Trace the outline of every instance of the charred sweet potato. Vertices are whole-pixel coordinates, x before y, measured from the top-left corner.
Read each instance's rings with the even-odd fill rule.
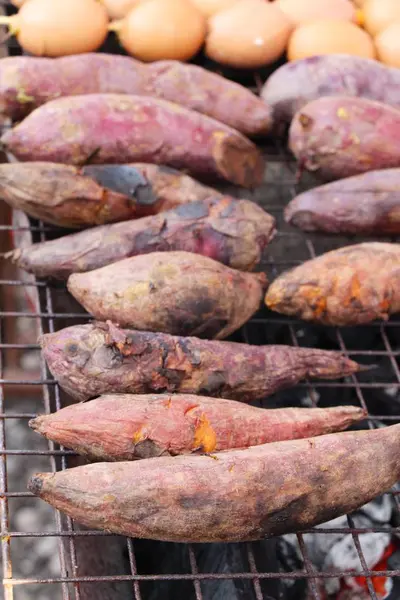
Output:
[[[400,244],[372,242],[342,248],[331,251],[305,263],[279,276],[271,285],[266,295],[266,304],[271,310],[309,320],[317,321],[325,324],[342,326],[363,324],[378,319],[387,319],[392,314],[400,311]]]
[[[86,310],[99,320],[111,320],[123,325],[132,326],[139,330],[158,331],[180,335],[192,335],[220,339],[226,337],[243,325],[259,308],[267,282],[265,273],[245,273],[231,269],[207,257],[185,252],[155,252],[145,255],[132,257],[87,273],[77,273],[70,275],[67,285],[70,292]]]
[[[55,473],[37,473],[29,482],[29,490],[58,509],[87,526],[129,536],[179,542],[231,542],[255,540],[270,536],[300,531],[353,511],[391,488],[400,477],[400,424],[374,430],[338,433],[318,437],[272,443],[241,450],[226,451],[213,456],[177,456],[131,462],[91,464]]]
[[[42,351],[51,372],[61,385],[73,398],[82,401],[107,393],[133,393],[172,392],[196,394],[235,399],[245,402],[263,398],[281,389],[295,385],[305,377],[327,379],[341,378],[357,372],[360,368],[358,364],[337,352],[280,345],[256,346],[235,343],[202,340],[192,337],[178,337],[160,333],[153,333],[122,329],[110,323],[96,323],[69,327],[41,337]]]
[[[90,94],[83,96],[67,97],[54,100],[36,109],[16,127],[5,132],[1,139],[3,146],[20,161],[50,161],[74,165],[114,163],[149,162],[181,168],[205,178],[223,179],[245,187],[257,186],[262,180],[264,164],[261,154],[255,145],[238,132],[208,117],[163,100],[153,98],[115,94]]]
[[[285,218],[287,222],[306,231],[320,231],[328,233],[382,235],[400,234],[400,169],[383,169],[351,177],[324,185],[310,190],[299,195],[290,202],[285,211]]]
[[[119,221],[155,214],[195,200],[202,200],[211,196],[218,197],[219,193],[176,170],[153,164],[140,163],[124,165],[99,165],[78,167],[46,162],[0,163],[0,197],[15,209],[20,209],[35,218],[64,227],[79,228]]]
[[[289,133],[289,146],[299,162],[300,169],[305,168],[316,173],[325,180],[338,179],[374,170],[400,166],[400,110],[374,101],[358,98],[334,97],[324,97],[306,105],[294,116]]]
[[[240,270],[251,270],[260,261],[263,250],[275,233],[275,219],[254,203],[246,200],[238,200],[228,197],[215,197],[183,205],[176,209],[145,218],[94,228],[54,240],[36,244],[23,249],[18,249],[6,255],[24,269],[41,277],[53,277],[65,279],[72,273],[90,271],[132,256],[146,254],[155,251],[168,251],[181,250],[203,255]]]
[[[242,404],[234,401],[190,395],[161,395],[116,395],[104,396],[87,403],[76,404],[62,409],[52,414],[39,416],[29,422],[30,427],[52,440],[85,456],[91,460],[120,461],[181,454],[206,453],[253,446],[283,440],[317,436],[342,430],[366,416],[361,408],[346,406],[325,409],[290,408],[267,410]]]
[[[275,123],[290,123],[294,115],[308,103],[321,97],[334,96],[346,96],[370,99],[400,108],[400,71],[396,68],[390,68],[377,61],[365,58],[347,55],[319,55],[287,63],[278,69],[268,78],[261,92],[261,96],[273,110],[273,118]]]
[[[100,53],[89,53],[52,59],[22,56],[15,56],[2,59],[0,71],[0,117],[20,120],[29,114],[32,110],[49,101],[64,96],[71,96],[96,93],[113,93],[135,95],[154,96],[171,101],[216,119],[248,135],[264,134],[268,131],[271,121],[271,110],[265,103],[245,88],[216,74],[194,65],[185,64],[175,61],[163,61],[154,63],[148,66],[130,57]]]

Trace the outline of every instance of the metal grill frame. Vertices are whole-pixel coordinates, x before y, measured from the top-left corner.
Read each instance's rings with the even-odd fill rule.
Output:
[[[366,533],[391,532],[399,536],[400,527],[355,528],[351,516],[347,517],[348,527],[311,529],[297,535],[305,569],[288,572],[262,572],[258,570],[252,544],[245,544],[249,569],[241,573],[199,573],[194,547],[188,543],[187,548],[191,573],[184,574],[158,574],[145,575],[138,573],[135,554],[135,540],[126,540],[131,573],[127,575],[78,577],[75,541],[80,536],[97,536],[106,538],[110,535],[99,531],[76,531],[71,519],[62,520],[59,512],[54,510],[56,527],[54,531],[32,532],[10,530],[10,499],[33,496],[28,492],[18,492],[8,489],[7,474],[7,456],[49,456],[50,470],[56,471],[59,462],[61,469],[66,469],[68,456],[75,454],[48,442],[47,450],[9,449],[6,438],[6,420],[16,418],[26,420],[35,417],[35,413],[18,412],[14,398],[11,408],[7,401],[13,387],[19,386],[22,390],[34,387],[40,389],[42,401],[42,413],[61,409],[60,390],[41,358],[40,379],[14,379],[4,376],[4,364],[8,351],[36,350],[40,347],[35,343],[9,343],[4,335],[4,326],[9,318],[24,317],[37,319],[39,334],[56,331],[58,318],[64,321],[76,319],[85,321],[89,318],[81,313],[54,312],[53,285],[47,281],[36,280],[29,284],[19,279],[2,279],[0,288],[31,285],[37,289],[39,297],[39,312],[0,310],[0,514],[4,596],[6,600],[13,600],[17,586],[34,586],[38,584],[59,585],[63,600],[81,600],[79,584],[84,582],[131,581],[134,600],[142,600],[141,581],[192,581],[196,600],[208,600],[202,591],[201,582],[231,579],[251,580],[256,600],[264,599],[260,583],[264,579],[304,579],[308,581],[309,598],[318,600],[322,598],[318,590],[318,580],[351,576],[362,576],[366,578],[370,599],[378,600],[371,578],[375,576],[400,577],[400,570],[380,571],[369,569],[360,544],[360,537]],[[278,218],[278,234],[268,249],[263,266],[271,280],[280,272],[322,252],[317,248],[323,240],[324,250],[340,246],[342,238],[304,234],[288,227],[282,227],[282,210],[288,199],[297,195],[295,166],[276,150],[265,157],[273,167],[278,163],[285,173],[279,181],[267,178],[263,188],[273,200],[266,202],[260,189],[245,195],[260,202],[266,210]],[[390,361],[393,375],[390,382],[362,382],[362,375],[354,375],[341,382],[304,382],[295,387],[306,389],[315,407],[318,400],[317,390],[332,389],[351,389],[359,405],[367,410],[364,392],[369,389],[400,388],[400,319],[393,318],[387,323],[374,323],[369,325],[380,337],[382,350],[369,349],[352,351],[346,344],[342,329],[331,328],[338,349],[357,360],[385,357]],[[39,538],[48,536],[58,538],[60,565],[60,576],[42,579],[32,577],[14,578],[11,556],[12,540],[27,538]],[[320,535],[335,533],[351,534],[361,567],[357,570],[336,572],[326,571],[318,572],[308,558],[303,536],[305,532]],[[242,328],[237,339],[247,343],[253,343],[251,328],[265,331],[270,325],[282,327],[293,345],[300,345],[296,329],[306,330],[310,326],[306,323],[275,315],[265,310]],[[287,242],[302,248],[304,259],[298,261],[274,260],[274,247]],[[29,229],[35,241],[43,241],[56,229],[33,220]],[[396,415],[367,414],[368,427],[373,428],[380,420],[391,424],[400,420],[400,406]],[[2,236],[27,228],[1,225],[0,232]],[[400,491],[391,491],[400,518]],[[395,348],[388,337],[398,331],[398,343]],[[257,74],[254,79],[255,88],[259,88],[262,80]],[[68,564],[72,566],[72,572],[68,574]],[[63,537],[69,541],[68,545],[63,543]],[[344,243],[355,243],[358,239]]]

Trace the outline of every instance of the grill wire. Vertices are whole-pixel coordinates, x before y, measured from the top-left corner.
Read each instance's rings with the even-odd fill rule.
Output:
[[[363,534],[385,532],[400,535],[400,528],[388,524],[366,528],[355,528],[350,515],[347,527],[334,528],[320,527],[297,535],[304,568],[290,571],[264,571],[259,569],[257,557],[259,550],[256,543],[241,544],[249,567],[243,572],[219,573],[203,572],[199,569],[196,545],[181,545],[187,552],[188,573],[143,573],[138,570],[137,540],[126,539],[126,550],[130,572],[107,575],[79,575],[80,565],[76,547],[79,540],[97,538],[98,543],[106,547],[114,536],[98,531],[81,530],[68,518],[53,510],[54,529],[42,531],[15,531],[10,526],[14,514],[13,499],[31,499],[30,492],[9,489],[7,478],[7,461],[15,457],[24,457],[29,461],[29,474],[37,471],[66,469],[74,454],[54,444],[35,437],[37,448],[11,448],[12,440],[6,435],[8,421],[19,419],[26,423],[37,414],[57,410],[62,407],[62,393],[42,360],[39,377],[7,374],[6,367],[17,353],[40,351],[35,338],[26,343],[10,341],[7,331],[17,318],[35,319],[39,334],[52,332],[69,325],[85,321],[89,318],[67,300],[67,292],[58,284],[37,280],[28,282],[15,276],[0,281],[2,293],[9,288],[35,288],[38,298],[38,310],[5,310],[2,297],[0,316],[0,512],[3,579],[5,600],[17,599],[20,586],[28,587],[32,596],[39,585],[52,587],[55,598],[66,600],[84,600],[81,590],[82,583],[93,583],[93,598],[97,597],[95,584],[129,582],[132,599],[144,600],[148,597],[142,590],[146,582],[174,582],[193,586],[191,596],[199,600],[209,600],[204,587],[205,582],[233,581],[250,582],[252,588],[251,597],[260,600],[272,598],[263,589],[263,582],[283,579],[307,581],[307,599],[322,600],[321,582],[332,577],[364,576],[367,582],[369,598],[379,600],[371,578],[377,576],[400,577],[400,570],[373,570],[368,568],[360,542]],[[311,406],[326,406],[345,403],[358,405],[369,411],[365,424],[371,428],[400,421],[400,373],[399,368],[400,344],[400,320],[394,317],[387,323],[373,323],[367,327],[351,328],[324,328],[276,315],[263,309],[231,339],[254,344],[288,343],[294,345],[313,345],[312,339],[325,341],[325,348],[340,350],[355,360],[377,366],[372,372],[354,375],[341,381],[304,382],[292,389],[275,395],[271,401],[277,406],[300,404],[298,399],[306,396]],[[295,167],[279,150],[268,148],[265,153],[268,164],[264,185],[252,193],[239,194],[256,201],[277,218],[278,234],[267,250],[262,268],[271,280],[284,270],[331,249],[365,240],[304,234],[285,225],[281,210],[298,191]],[[350,571],[317,571],[308,557],[303,533],[318,536],[335,533],[350,534],[359,559],[360,568]],[[13,576],[12,550],[15,542],[55,537],[58,541],[59,569],[58,575],[40,578],[31,573],[29,577]],[[35,243],[60,235],[60,230],[30,219],[30,228],[8,225],[0,225],[0,237],[29,230]],[[37,397],[37,411],[19,412],[17,399]],[[378,400],[386,395],[392,404],[388,414],[381,414]],[[394,490],[389,494],[393,497],[396,514],[394,520],[400,523],[399,498],[400,491]],[[149,542],[154,553],[165,551],[165,545]],[[22,490],[29,475],[24,470],[21,474]],[[261,78],[256,76],[251,83],[259,89]],[[17,46],[12,42],[10,54],[19,53]],[[224,188],[235,196],[238,190]],[[176,586],[176,597],[183,597]],[[43,502],[32,497],[33,502]]]

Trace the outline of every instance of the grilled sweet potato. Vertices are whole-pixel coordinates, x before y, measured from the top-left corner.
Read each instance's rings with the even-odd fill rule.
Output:
[[[21,123],[4,134],[1,139],[3,146],[20,161],[50,161],[76,165],[114,163],[128,163],[137,161],[150,162],[183,169],[206,178],[223,179],[245,187],[253,187],[261,182],[264,164],[259,150],[249,140],[233,129],[201,114],[162,100],[144,97],[115,94],[92,94],[84,96],[67,97],[54,100],[35,110]]]
[[[382,64],[378,61],[345,54],[333,54],[305,58],[287,63],[275,71],[267,80],[261,92],[261,96],[273,110],[274,123],[290,123],[296,112],[312,101],[325,96],[350,96],[358,98],[365,98],[400,108],[400,71]]]
[[[30,491],[87,526],[129,536],[179,542],[235,542],[261,539],[268,536],[300,531],[353,511],[392,487],[400,477],[400,424],[375,430],[337,433],[318,437],[272,443],[247,449],[222,452],[216,456],[177,456],[131,462],[91,464],[55,473],[40,473],[33,476],[29,484]]]
[[[289,146],[299,162],[300,169],[304,168],[316,172],[322,178],[328,180],[346,177],[373,170],[400,166],[400,110],[374,101],[358,98],[336,97],[324,97],[307,104],[294,116],[289,133]]]
[[[267,281],[264,273],[250,274],[231,269],[207,257],[185,252],[154,252],[146,255],[132,257],[87,273],[76,273],[69,276],[67,288],[83,307],[97,319],[113,321],[142,330],[159,331],[180,335],[191,335],[221,339],[229,335],[240,327],[258,310]]]
[[[51,372],[61,385],[73,398],[82,401],[107,393],[130,393],[171,392],[198,394],[235,399],[245,402],[263,398],[281,389],[295,385],[305,377],[327,379],[344,377],[357,372],[360,368],[358,364],[337,352],[280,345],[260,346],[178,337],[160,333],[153,333],[122,329],[110,323],[97,323],[69,327],[52,334],[45,334],[41,339],[42,351]]]
[[[372,242],[342,248],[331,251],[305,263],[279,276],[271,285],[266,295],[266,303],[269,308],[278,312],[308,320],[318,321],[325,324],[342,326],[363,324],[378,319],[387,319],[392,314],[400,311],[400,244]]]
[[[15,209],[20,209],[35,218],[64,227],[79,228],[119,221],[155,214],[195,200],[202,200],[211,196],[217,197],[219,193],[176,170],[153,164],[140,163],[124,165],[99,165],[78,167],[46,162],[0,163],[0,197]]]
[[[49,101],[64,96],[71,96],[96,93],[113,93],[135,95],[153,96],[166,99],[214,118],[248,135],[264,134],[268,131],[271,121],[271,110],[262,100],[240,85],[195,65],[184,64],[176,61],[163,61],[154,63],[148,66],[129,57],[99,53],[89,53],[76,56],[68,56],[55,59],[20,56],[4,58],[0,64],[0,117],[20,120],[29,114],[32,110]]]
[[[52,414],[40,416],[29,422],[30,427],[46,437],[79,453],[92,460],[119,461],[196,453],[207,453],[238,448],[245,448],[270,442],[316,436],[343,430],[366,416],[361,408],[346,406],[325,409],[290,408],[267,410],[242,404],[234,401],[190,395],[161,395],[116,395],[104,396],[90,402],[77,404],[62,409]]]
[[[400,234],[400,169],[383,169],[351,177],[324,185],[310,190],[299,195],[290,202],[285,211],[285,218],[287,222],[306,231],[320,231],[328,233],[382,235]]]
[[[72,273],[90,271],[132,256],[158,251],[182,250],[210,257],[228,266],[241,270],[251,270],[260,260],[264,249],[275,233],[275,219],[254,203],[246,200],[238,200],[228,197],[216,197],[180,206],[176,209],[145,218],[94,228],[54,240],[36,244],[23,249],[18,249],[7,254],[20,267],[41,277],[53,277],[65,279]]]

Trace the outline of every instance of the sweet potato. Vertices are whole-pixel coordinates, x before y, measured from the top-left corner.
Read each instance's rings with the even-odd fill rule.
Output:
[[[385,169],[370,172],[329,183],[300,194],[290,202],[285,211],[285,218],[287,222],[306,231],[320,231],[328,233],[382,235],[400,234],[400,169]]]
[[[264,249],[275,233],[275,219],[254,203],[246,200],[236,200],[230,197],[216,197],[183,205],[173,210],[140,219],[94,228],[57,239],[37,244],[11,252],[6,255],[24,269],[41,277],[53,277],[65,279],[72,273],[90,271],[132,256],[145,254],[155,251],[167,251],[182,250],[210,257],[228,266],[241,270],[251,270],[260,260]]]
[[[285,388],[293,386],[306,377],[328,379],[344,377],[357,372],[361,368],[358,364],[337,352],[280,345],[256,346],[236,343],[201,340],[193,337],[178,337],[160,333],[153,333],[122,329],[110,323],[96,323],[69,327],[41,337],[42,352],[51,372],[61,385],[73,398],[82,401],[107,393],[133,393],[172,392],[197,394],[234,399],[245,402],[263,398]]]
[[[400,108],[400,71],[396,68],[390,68],[375,60],[347,55],[321,55],[298,60],[285,64],[274,72],[265,83],[261,93],[262,98],[272,107],[274,123],[290,123],[294,115],[308,103],[321,97],[332,96],[346,96],[370,99]]]
[[[207,453],[239,448],[245,448],[270,442],[316,436],[342,430],[366,416],[361,408],[347,406],[323,409],[291,408],[266,410],[232,401],[191,395],[162,395],[116,395],[104,396],[87,403],[76,404],[62,409],[52,414],[39,416],[29,422],[30,427],[46,437],[79,453],[92,460],[119,461],[196,453]]]
[[[41,219],[46,222],[69,228],[80,228],[155,214],[195,200],[202,200],[211,196],[217,197],[219,193],[176,170],[152,164],[139,163],[124,165],[95,165],[81,168],[49,162],[0,163],[0,197],[15,209],[21,209],[33,218]]]
[[[113,93],[135,95],[154,96],[171,101],[216,119],[248,135],[264,134],[268,131],[271,121],[271,110],[262,100],[242,86],[197,66],[180,63],[176,61],[163,61],[154,63],[148,66],[129,57],[99,53],[90,53],[53,59],[22,56],[9,57],[1,60],[0,69],[0,117],[20,120],[28,115],[32,110],[49,101],[64,96],[71,96],[96,93]]]
[[[306,439],[277,442],[240,450],[225,451],[215,456],[178,456],[130,462],[91,464],[55,473],[37,473],[29,482],[29,490],[58,509],[87,526],[129,536],[179,542],[231,542],[257,540],[270,536],[300,531],[353,511],[391,488],[400,477],[400,424],[375,430],[337,433]]]
[[[87,273],[74,273],[69,277],[67,285],[70,292],[94,318],[102,320],[110,319],[122,325],[131,326],[141,330],[158,331],[180,335],[191,335],[221,339],[229,335],[240,327],[258,310],[268,281],[264,273],[245,273],[228,268],[207,257],[185,252],[155,252],[145,255],[132,257]]]
[[[256,146],[238,132],[208,117],[162,100],[144,97],[115,94],[92,94],[84,96],[67,97],[54,100],[38,108],[16,127],[5,132],[1,138],[2,145],[20,161],[34,161],[59,162],[73,165],[115,163],[128,163],[137,161],[150,162],[183,169],[206,178],[223,179],[245,187],[254,187],[262,181],[264,166],[262,156]]]
[[[364,324],[377,319],[387,320],[390,315],[400,311],[400,244],[372,242],[342,248],[331,251],[305,263],[279,276],[271,285],[266,295],[266,304],[272,310],[289,315],[326,324],[343,326]]]
[[[377,102],[358,98],[334,97],[324,97],[309,103],[294,116],[289,133],[289,146],[298,160],[300,169],[305,168],[311,171],[316,171],[318,175],[327,180],[342,178],[373,170],[400,166],[400,110]]]

